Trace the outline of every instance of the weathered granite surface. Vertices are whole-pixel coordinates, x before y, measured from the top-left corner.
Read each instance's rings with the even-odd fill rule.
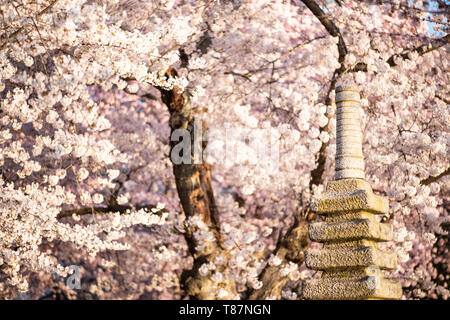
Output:
[[[400,282],[383,278],[382,270],[394,270],[397,265],[397,258],[395,253],[384,251],[378,248],[377,242],[393,240],[393,230],[392,225],[379,222],[376,215],[389,213],[389,204],[387,199],[374,194],[369,184],[364,179],[364,161],[362,151],[362,135],[360,127],[359,104],[359,91],[353,87],[338,87],[336,96],[337,110],[337,129],[336,180],[329,183],[325,193],[312,202],[311,209],[317,213],[324,216],[324,222],[313,223],[309,227],[309,236],[311,240],[323,243],[323,248],[306,250],[305,259],[307,268],[322,271],[322,278],[305,281],[303,288],[303,296],[307,299],[400,299],[402,294]]]

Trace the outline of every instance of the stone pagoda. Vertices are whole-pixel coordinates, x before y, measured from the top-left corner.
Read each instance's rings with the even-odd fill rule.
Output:
[[[308,268],[323,271],[321,279],[306,280],[303,287],[303,296],[307,299],[400,299],[402,294],[400,282],[383,278],[382,270],[396,270],[397,258],[395,253],[379,250],[377,243],[383,241],[390,241],[394,238],[392,225],[380,222],[377,216],[387,214],[389,209],[388,199],[374,194],[369,183],[365,181],[364,168],[364,160],[362,152],[362,134],[360,122],[360,98],[358,89],[350,86],[336,88],[337,121],[335,179],[327,185],[326,192],[312,203],[311,209],[324,217],[324,222],[312,223],[309,228],[309,236],[312,241],[324,243],[322,249],[311,249],[306,252],[306,264]]]

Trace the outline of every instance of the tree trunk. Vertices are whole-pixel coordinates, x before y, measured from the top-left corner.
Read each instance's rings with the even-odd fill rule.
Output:
[[[191,139],[191,148],[190,163],[175,163],[173,157],[171,157],[177,190],[184,214],[189,223],[189,218],[198,217],[214,235],[215,241],[209,241],[206,246],[199,246],[200,242],[195,237],[196,226],[186,222],[186,230],[185,237],[191,254],[194,259],[193,269],[184,271],[181,278],[183,287],[192,299],[217,299],[217,291],[223,288],[221,298],[230,299],[237,294],[235,282],[225,276],[222,283],[216,285],[209,277],[200,275],[199,268],[205,263],[213,263],[216,257],[222,254],[229,259],[229,255],[221,246],[221,239],[219,225],[218,212],[211,183],[211,166],[203,162],[196,164],[194,151],[196,147],[194,139],[195,134],[202,137],[207,125],[202,121],[199,134],[194,132],[200,121],[196,120],[193,112],[190,107],[188,93],[176,87],[171,90],[159,88],[163,101],[167,106],[171,116],[169,124],[171,128],[171,134],[178,129],[184,129],[188,131]],[[166,71],[166,76],[173,77],[177,76],[176,70],[171,67]],[[225,263],[224,265],[216,267],[216,271],[223,272],[226,267]],[[177,142],[171,141],[171,155]],[[203,142],[199,147],[202,154],[206,146]]]

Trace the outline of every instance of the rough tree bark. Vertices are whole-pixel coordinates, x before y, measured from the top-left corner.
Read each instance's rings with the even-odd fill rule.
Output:
[[[196,120],[193,112],[190,107],[188,93],[176,87],[171,90],[160,89],[162,100],[166,105],[170,113],[170,123],[171,133],[178,129],[184,129],[190,132],[192,151],[190,164],[177,164],[172,161],[175,181],[183,212],[186,218],[199,217],[214,234],[215,241],[209,242],[205,248],[199,249],[197,240],[194,236],[196,228],[187,224],[185,236],[190,253],[194,259],[193,269],[184,271],[181,278],[184,288],[191,298],[198,299],[215,299],[214,293],[211,289],[215,286],[211,280],[199,274],[199,268],[204,263],[213,262],[215,258],[221,254],[228,258],[227,252],[222,247],[219,225],[218,212],[211,183],[211,166],[205,163],[194,164],[194,124]],[[226,277],[221,285],[229,294],[228,299],[237,294],[235,282]],[[176,77],[178,72],[172,67],[166,71],[166,77]],[[206,129],[206,125],[203,121],[201,136]],[[177,142],[171,141],[171,153]],[[218,266],[217,271],[225,271],[220,269],[226,266]],[[202,153],[206,145],[202,143],[201,148]]]

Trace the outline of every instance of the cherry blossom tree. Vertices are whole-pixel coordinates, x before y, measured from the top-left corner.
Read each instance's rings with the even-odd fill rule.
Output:
[[[336,145],[335,88],[340,83],[354,82],[361,90],[366,178],[376,192],[390,198],[390,215],[379,219],[394,223],[395,242],[384,245],[399,254],[399,267],[391,276],[402,280],[405,298],[448,298],[449,161],[448,12],[447,1],[403,0],[356,1],[350,0],[142,1],[18,0],[1,2],[0,81],[0,294],[1,298],[156,299],[300,299],[302,280],[319,276],[304,267],[304,251],[311,245],[307,235],[308,223],[319,218],[308,209],[312,198],[321,194],[333,175]],[[72,288],[66,280],[73,271],[72,265],[80,270],[81,288]],[[190,146],[182,152],[185,161],[179,162],[179,143]],[[265,148],[260,157],[251,143]],[[186,132],[187,142],[179,133]]]

